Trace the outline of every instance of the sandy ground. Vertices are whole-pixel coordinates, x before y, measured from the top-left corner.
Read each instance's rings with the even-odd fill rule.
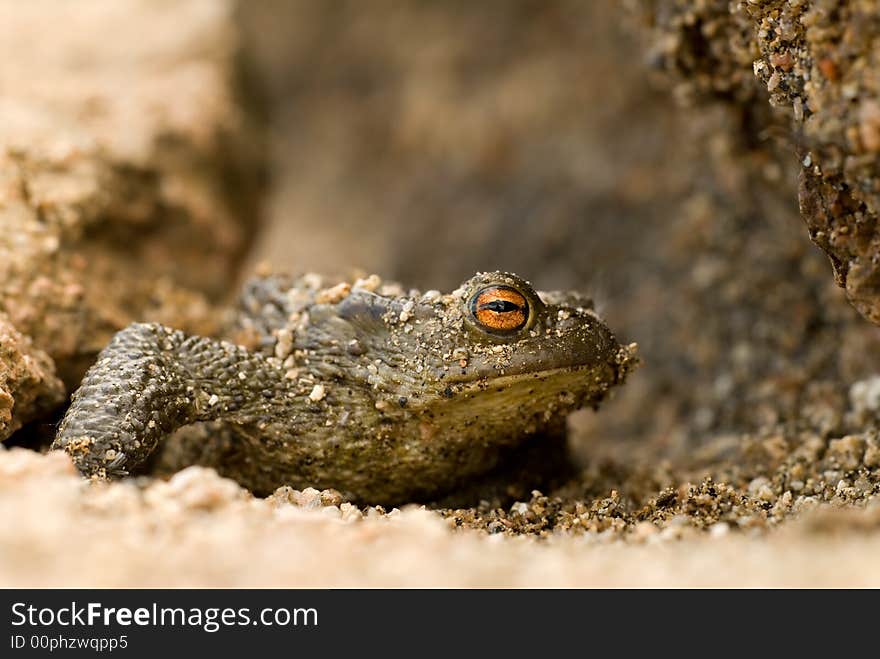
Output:
[[[760,586],[880,586],[880,566],[875,559],[880,548],[880,507],[865,512],[817,511],[792,526],[771,533],[733,534],[718,526],[707,534],[690,534],[678,524],[659,531],[639,530],[627,543],[598,535],[576,537],[554,536],[540,540],[524,536],[513,538],[472,531],[454,531],[440,515],[414,507],[385,514],[372,510],[364,514],[348,506],[324,505],[316,491],[258,501],[231,482],[199,468],[184,470],[167,482],[89,486],[78,477],[66,457],[58,454],[42,457],[21,449],[0,452],[0,515],[17,523],[3,525],[0,535],[0,582],[7,586],[298,586],[319,587],[396,586],[525,587],[548,586],[636,587],[701,586],[747,587]]]

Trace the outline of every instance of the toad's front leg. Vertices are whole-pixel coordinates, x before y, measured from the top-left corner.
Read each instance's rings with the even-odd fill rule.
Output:
[[[198,421],[223,420],[242,425],[251,425],[284,413],[291,400],[291,382],[263,356],[227,342],[194,336],[156,324],[134,324],[116,334],[87,374],[61,424],[52,448],[68,451],[80,471],[86,476],[115,477],[126,475],[149,457],[163,438],[179,428]]]

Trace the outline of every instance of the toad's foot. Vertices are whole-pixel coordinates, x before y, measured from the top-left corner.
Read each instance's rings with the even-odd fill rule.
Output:
[[[53,448],[67,450],[83,475],[94,477],[117,477],[126,475],[147,459],[162,439],[178,428],[199,421],[222,420],[241,425],[257,424],[263,419],[289,411],[291,382],[263,356],[227,342],[194,336],[156,324],[133,324],[115,336],[86,376],[61,424]]]

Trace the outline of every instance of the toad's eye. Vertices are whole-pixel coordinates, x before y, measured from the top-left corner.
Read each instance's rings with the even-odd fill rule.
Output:
[[[478,291],[471,300],[470,310],[473,317],[481,328],[491,333],[506,333],[515,332],[521,329],[527,324],[529,317],[529,301],[516,289],[504,286],[491,286]]]

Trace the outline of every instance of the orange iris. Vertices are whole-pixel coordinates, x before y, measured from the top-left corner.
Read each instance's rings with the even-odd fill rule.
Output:
[[[474,317],[480,325],[489,330],[506,332],[519,330],[528,322],[529,308],[527,299],[518,291],[508,287],[496,286],[484,289],[475,296],[472,303],[472,312]]]

